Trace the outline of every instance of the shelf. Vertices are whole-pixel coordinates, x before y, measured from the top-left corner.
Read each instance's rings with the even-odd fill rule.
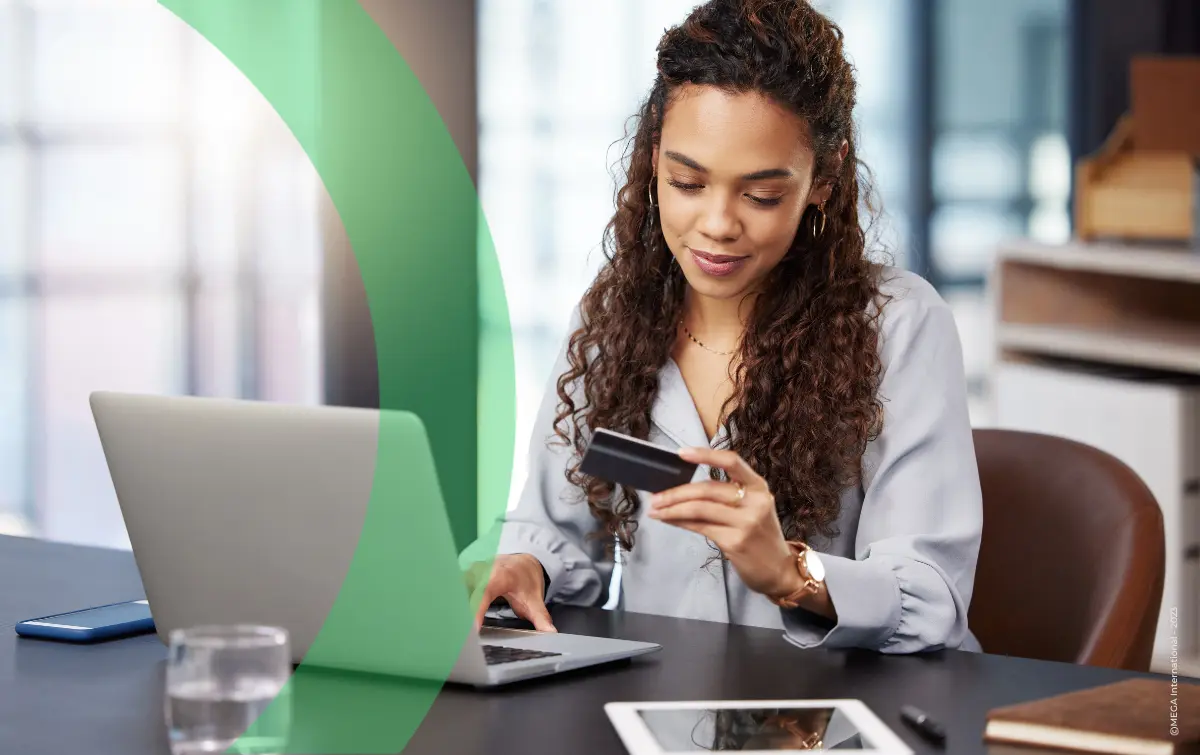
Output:
[[[1167,245],[1139,244],[1125,244],[1117,242],[1085,242],[1075,241],[1060,245],[1050,245],[1029,240],[1020,239],[1004,243],[998,249],[998,262],[1011,261],[1054,268],[1095,272],[1132,277],[1200,283],[1200,249]]]
[[[1002,349],[1157,369],[1200,374],[1200,327],[1175,327],[1122,324],[1118,327],[1101,328],[1072,325],[1051,325],[1012,323],[999,323],[997,329],[997,344]]]

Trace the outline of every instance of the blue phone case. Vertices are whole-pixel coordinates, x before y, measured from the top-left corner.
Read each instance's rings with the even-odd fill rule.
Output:
[[[135,600],[109,604],[22,621],[14,626],[18,636],[74,642],[92,642],[149,633],[155,631],[155,625],[146,600]],[[96,627],[86,627],[72,624],[69,617],[104,608],[131,603],[143,604],[146,608],[145,617]]]

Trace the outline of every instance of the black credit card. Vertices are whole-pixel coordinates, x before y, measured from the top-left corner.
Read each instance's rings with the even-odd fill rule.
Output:
[[[595,432],[581,461],[580,470],[585,474],[636,490],[655,493],[690,482],[699,466],[695,463],[686,461],[679,456],[677,451],[626,435],[599,428]]]

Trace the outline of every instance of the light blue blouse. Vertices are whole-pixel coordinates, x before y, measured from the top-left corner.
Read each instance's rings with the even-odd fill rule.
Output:
[[[602,540],[584,538],[599,525],[564,474],[571,450],[550,440],[557,402],[554,381],[567,368],[565,348],[560,351],[538,413],[530,446],[528,476],[517,504],[500,522],[499,553],[529,553],[540,560],[550,578],[546,602],[616,608],[629,611],[780,629],[789,641],[801,647],[860,647],[895,654],[944,648],[981,649],[966,625],[982,528],[981,494],[969,420],[960,342],[950,308],[926,281],[907,271],[883,267],[882,290],[893,297],[881,319],[882,395],[885,413],[883,430],[865,451],[862,484],[843,492],[837,538],[811,541],[825,563],[827,588],[838,615],[835,623],[802,609],[784,610],[747,588],[729,563],[710,559],[715,552],[702,536],[645,516],[646,506],[640,506],[635,548],[607,558]],[[660,388],[652,409],[651,441],[671,448],[710,445],[677,363],[670,359],[661,371]],[[580,322],[577,308],[567,333],[573,332]],[[702,466],[694,479],[706,479],[710,470]],[[727,431],[723,428],[711,444],[719,446]]]

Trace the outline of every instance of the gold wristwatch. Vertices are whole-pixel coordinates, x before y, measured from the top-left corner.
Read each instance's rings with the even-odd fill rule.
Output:
[[[802,586],[790,595],[770,599],[781,608],[793,609],[799,606],[801,600],[808,595],[817,593],[825,577],[825,569],[818,553],[809,547],[806,543],[798,541],[788,541],[788,545],[796,555],[796,567],[803,581]]]

